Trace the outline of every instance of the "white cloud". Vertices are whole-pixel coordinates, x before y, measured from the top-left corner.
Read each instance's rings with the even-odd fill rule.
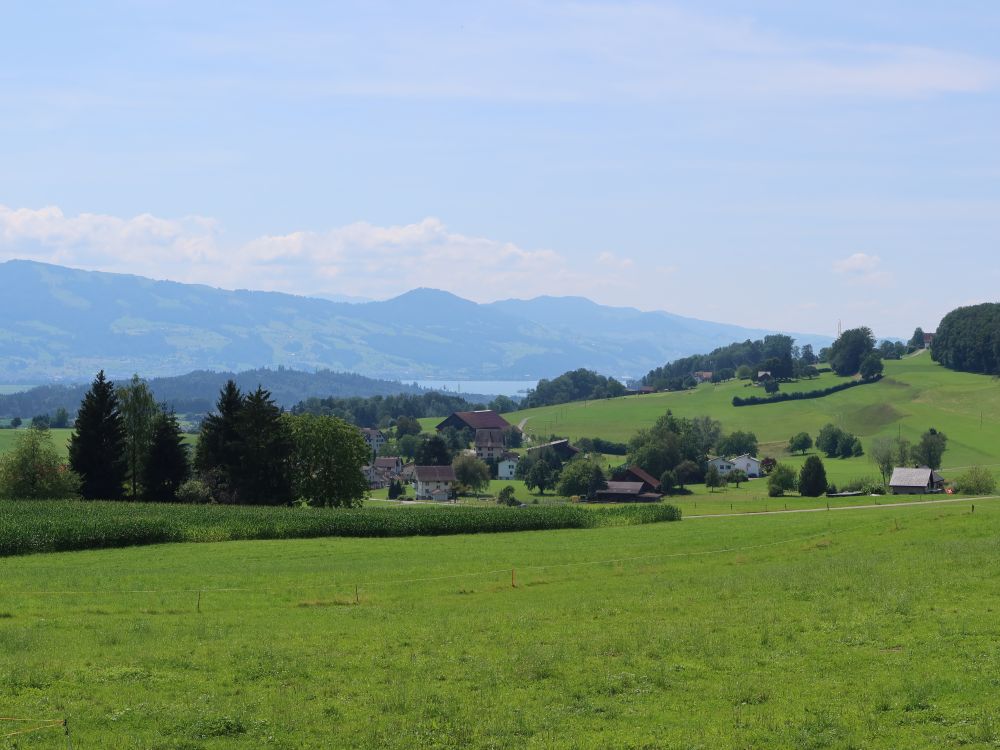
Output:
[[[319,295],[341,294],[385,298],[422,286],[449,290],[476,301],[490,301],[514,293],[522,297],[544,294],[578,294],[607,298],[630,284],[624,273],[633,262],[606,252],[594,263],[581,265],[550,249],[527,250],[512,243],[453,232],[440,220],[432,217],[407,225],[379,226],[360,222],[322,232],[298,231],[283,235],[264,236],[242,244],[228,245],[218,224],[201,216],[175,220],[142,215],[130,219],[98,214],[65,215],[59,208],[13,209],[0,205],[0,259],[25,258],[95,270],[129,273],[230,288],[247,288]]]
[[[884,286],[889,284],[891,280],[891,275],[881,269],[881,258],[876,255],[870,255],[863,253],[856,253],[836,262],[832,266],[838,273],[846,275],[857,281],[867,284]]]

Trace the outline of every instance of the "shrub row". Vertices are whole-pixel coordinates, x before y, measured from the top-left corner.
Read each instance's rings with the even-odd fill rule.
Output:
[[[733,397],[732,404],[736,407],[756,405],[790,401],[820,398],[861,385],[877,382],[878,378],[866,380],[852,380],[822,389],[797,392],[782,392],[766,397],[753,396],[745,398]]]
[[[163,543],[326,537],[393,537],[522,531],[570,528],[594,528],[680,520],[680,511],[672,505],[627,506],[595,510],[571,506],[545,506],[518,508],[495,507],[475,508],[422,506],[418,507],[342,509],[212,505],[188,506],[170,504],[72,501],[0,500],[0,556]]]

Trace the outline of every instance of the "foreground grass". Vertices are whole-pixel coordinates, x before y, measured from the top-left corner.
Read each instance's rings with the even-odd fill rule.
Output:
[[[1000,504],[949,506],[694,521],[635,527],[409,539],[337,539],[164,546],[9,558],[0,585],[0,668],[6,716],[69,716],[76,747],[352,747],[891,748],[994,747],[1000,739],[1000,624],[997,619]],[[18,747],[63,747],[63,738],[55,732],[34,737]]]

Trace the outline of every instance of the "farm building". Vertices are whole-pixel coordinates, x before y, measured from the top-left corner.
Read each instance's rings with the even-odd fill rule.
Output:
[[[661,493],[661,485],[660,481],[638,466],[631,466],[616,472],[613,477],[615,482],[639,482],[643,484],[643,492]]]
[[[514,453],[508,452],[503,454],[502,458],[497,465],[497,478],[503,480],[509,480],[514,479],[519,459],[519,456]]]
[[[942,476],[930,468],[925,467],[921,468],[895,468],[889,483],[892,494],[924,494],[942,492],[944,488],[944,480]]]
[[[510,423],[506,421],[503,417],[493,410],[477,410],[479,411],[455,412],[436,426],[436,430],[440,431],[448,427],[452,427],[459,430],[468,429],[473,431],[484,430],[498,430],[502,431],[511,427]]]
[[[451,499],[454,488],[457,481],[453,466],[414,466],[413,485],[417,499],[426,499],[444,501]]]
[[[662,497],[660,493],[645,491],[646,483],[642,481],[609,481],[606,489],[596,491],[594,502],[658,502]]]
[[[528,453],[543,451],[543,450],[550,449],[563,460],[569,460],[581,452],[576,447],[572,446],[567,439],[562,439],[529,448]]]
[[[692,377],[697,381],[701,383],[711,382],[713,375],[713,371],[696,371],[692,373]]]
[[[710,467],[715,467],[721,476],[725,476],[735,468],[732,460],[722,457],[713,457],[708,460],[707,465]]]

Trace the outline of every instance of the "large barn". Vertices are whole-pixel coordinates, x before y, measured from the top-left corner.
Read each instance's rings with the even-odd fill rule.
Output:
[[[892,494],[925,494],[941,492],[944,490],[944,480],[942,476],[930,468],[925,467],[921,468],[895,468],[889,483]]]

